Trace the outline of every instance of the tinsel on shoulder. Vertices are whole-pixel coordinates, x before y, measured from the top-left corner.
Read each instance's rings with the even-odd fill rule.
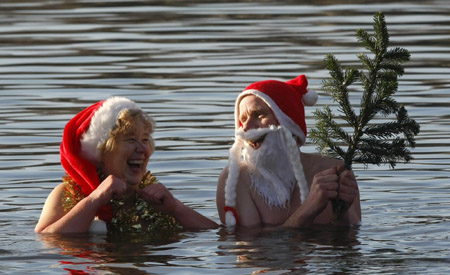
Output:
[[[134,203],[130,205],[121,200],[117,199],[111,200],[111,203],[113,211],[113,218],[109,224],[108,222],[108,231],[113,232],[140,232],[144,231],[151,232],[157,231],[166,233],[179,231],[183,228],[178,223],[174,217],[163,213],[155,209],[142,198],[135,194],[133,199]],[[66,174],[63,178],[65,185],[62,202],[63,207],[66,212],[70,211],[75,205],[85,197],[77,183]],[[152,184],[158,183],[156,177],[152,175],[150,171],[147,171],[139,184],[139,188],[142,189]],[[99,173],[101,179],[102,181],[104,177]]]
[[[71,177],[66,174],[66,175],[63,176],[64,189],[63,193],[62,204],[63,209],[66,213],[70,211],[76,204],[84,198],[86,196],[82,193],[81,188]]]

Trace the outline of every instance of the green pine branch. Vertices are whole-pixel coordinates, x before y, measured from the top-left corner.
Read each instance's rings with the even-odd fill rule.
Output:
[[[398,78],[404,74],[403,64],[409,60],[410,56],[409,52],[405,49],[397,47],[390,49],[388,31],[383,13],[374,14],[373,34],[361,29],[356,32],[357,41],[370,52],[370,54],[362,53],[357,56],[361,63],[361,68],[350,67],[344,70],[334,55],[328,54],[324,61],[325,67],[329,72],[330,78],[323,81],[323,90],[329,94],[338,105],[339,114],[335,115],[328,106],[314,112],[317,122],[316,128],[311,130],[309,136],[318,146],[320,153],[343,159],[346,168],[350,170],[354,162],[361,163],[366,166],[370,164],[389,164],[393,169],[398,162],[409,162],[412,158],[408,146],[415,148],[415,137],[419,132],[420,128],[417,122],[408,116],[407,110],[392,97],[398,91]],[[359,113],[352,106],[349,99],[350,86],[354,87],[359,84],[362,92]],[[375,124],[370,121],[378,116],[394,120],[383,123]],[[338,121],[345,121],[352,130],[347,133]]]

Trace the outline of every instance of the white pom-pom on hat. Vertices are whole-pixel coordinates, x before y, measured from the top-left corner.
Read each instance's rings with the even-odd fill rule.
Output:
[[[318,95],[316,91],[308,90],[308,92],[302,96],[302,100],[304,104],[304,105],[309,106],[314,106],[316,103],[318,99]]]

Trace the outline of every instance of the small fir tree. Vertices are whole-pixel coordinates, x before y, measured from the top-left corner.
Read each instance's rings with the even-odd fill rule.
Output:
[[[403,105],[396,102],[392,97],[398,89],[398,77],[402,76],[404,72],[402,64],[409,61],[410,54],[406,49],[398,48],[388,49],[389,37],[383,13],[376,13],[374,17],[374,34],[372,35],[361,29],[356,32],[356,36],[360,44],[372,53],[372,57],[362,53],[357,56],[363,65],[361,69],[350,67],[344,71],[334,55],[328,54],[325,59],[325,66],[329,71],[331,78],[323,81],[323,90],[329,93],[338,104],[340,114],[337,118],[347,123],[352,131],[348,132],[335,120],[335,116],[329,107],[325,106],[323,110],[317,110],[313,113],[317,120],[316,129],[311,130],[310,137],[318,146],[318,150],[323,154],[343,159],[345,168],[351,170],[353,162],[378,165],[388,163],[393,169],[398,161],[409,162],[412,158],[407,146],[415,147],[415,137],[419,132],[419,126],[417,122],[409,117],[407,111]],[[350,88],[358,83],[362,86],[362,95],[358,114],[352,106],[349,99]],[[333,209],[335,221],[341,218],[345,207],[344,202],[336,199],[333,203]],[[369,122],[378,114],[384,117],[388,122],[375,124]],[[344,145],[347,149],[343,149]]]

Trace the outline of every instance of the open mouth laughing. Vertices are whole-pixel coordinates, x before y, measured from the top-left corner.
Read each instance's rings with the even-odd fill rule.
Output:
[[[127,163],[132,170],[139,169],[137,170],[142,170],[143,168],[144,160],[134,159],[132,160],[128,160],[128,162]]]
[[[267,135],[273,133],[277,132],[279,128],[274,126],[272,127],[265,128],[252,129],[245,131],[241,128],[236,131],[236,138],[245,141],[245,143],[252,147],[255,150],[259,149],[262,145],[265,140]]]
[[[264,135],[259,138],[260,139],[254,140],[247,140],[246,142],[256,150],[257,149],[259,149],[263,142],[266,136],[267,135]]]

